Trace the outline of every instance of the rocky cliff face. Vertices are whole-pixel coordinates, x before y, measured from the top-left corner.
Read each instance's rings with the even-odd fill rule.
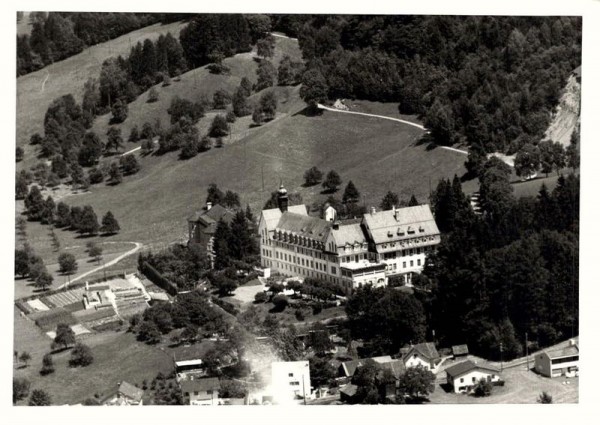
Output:
[[[560,143],[565,147],[569,145],[571,136],[578,123],[580,116],[580,101],[581,87],[575,75],[571,75],[568,80],[558,106],[551,123],[546,132],[543,140],[552,140]]]

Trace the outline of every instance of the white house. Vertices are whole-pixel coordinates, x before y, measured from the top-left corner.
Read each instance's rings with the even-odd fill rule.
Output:
[[[189,379],[183,380],[180,383],[183,399],[185,404],[194,405],[218,405],[219,396],[218,392],[220,388],[219,379],[214,377],[210,378],[196,378],[195,380],[193,376]]]
[[[434,370],[439,362],[440,358],[435,346],[434,343],[429,342],[425,343],[421,343],[411,346],[402,357],[406,368],[411,367],[415,367],[420,365],[427,370]]]
[[[579,351],[578,346],[575,340],[570,340],[567,347],[555,350],[545,351],[535,356],[535,370],[542,375],[547,377],[570,376],[578,375],[579,367]]]
[[[311,397],[311,386],[309,365],[309,361],[296,361],[294,362],[273,362],[271,365],[271,388],[273,400],[276,404],[285,404],[296,401],[308,399]]]
[[[447,379],[447,383],[453,388],[454,392],[466,392],[476,385],[482,378],[490,382],[500,382],[499,369],[489,365],[483,364],[477,364],[470,360],[466,360],[466,361],[456,364],[446,369]]]

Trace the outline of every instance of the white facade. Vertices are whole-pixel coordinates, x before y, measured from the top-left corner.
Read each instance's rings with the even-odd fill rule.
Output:
[[[405,361],[405,366],[406,368],[410,367],[414,367],[421,366],[425,369],[427,370],[431,370],[431,365],[429,361],[419,353],[412,353]]]
[[[309,365],[309,361],[297,361],[295,362],[273,362],[271,366],[271,390],[274,402],[278,404],[296,403],[302,400],[311,398],[311,386]]]
[[[545,352],[535,355],[535,370],[542,375],[548,377],[573,376],[578,376],[579,370],[579,353],[578,346],[573,343],[573,344],[564,349]]]
[[[410,284],[412,273],[421,273],[427,255],[440,241],[439,232],[428,205],[365,214],[361,223],[333,223],[326,220],[308,216],[305,206],[301,205],[282,210],[278,209],[263,210],[259,224],[261,265],[287,276],[309,277],[316,278],[340,285],[349,292],[364,285],[387,286],[389,276],[404,275],[404,282]]]
[[[454,392],[458,393],[467,391],[471,387],[475,386],[482,378],[490,382],[496,382],[500,380],[500,376],[496,373],[491,371],[487,371],[482,369],[474,369],[463,374],[455,377],[448,376],[448,384],[452,385]]]

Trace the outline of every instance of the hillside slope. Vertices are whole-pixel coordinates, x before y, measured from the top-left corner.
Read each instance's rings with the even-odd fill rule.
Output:
[[[132,45],[147,38],[156,39],[161,34],[171,33],[176,37],[184,24],[178,22],[165,25],[157,24],[129,33],[110,41],[93,46],[74,56],[46,67],[38,71],[17,78],[16,143],[25,149],[25,160],[18,166],[28,168],[36,162],[34,148],[28,144],[30,136],[37,132],[43,135],[43,122],[46,111],[51,102],[58,97],[71,93],[79,103],[82,98],[85,81],[91,77],[95,78],[99,77],[102,62],[111,56],[128,55]]]

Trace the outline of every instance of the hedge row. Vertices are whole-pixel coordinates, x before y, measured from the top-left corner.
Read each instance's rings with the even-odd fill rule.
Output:
[[[178,291],[177,287],[167,279],[151,265],[145,261],[140,261],[139,266],[140,272],[152,282],[156,285],[164,290],[169,294],[173,296],[177,295]]]

